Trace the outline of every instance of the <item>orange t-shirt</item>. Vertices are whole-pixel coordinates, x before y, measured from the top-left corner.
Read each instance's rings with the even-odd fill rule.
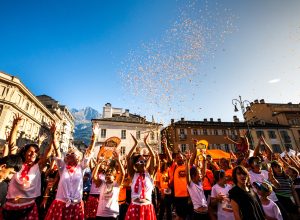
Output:
[[[203,190],[211,190],[214,183],[214,176],[212,171],[208,169],[206,170],[206,174],[204,178],[203,179]]]
[[[168,185],[168,178],[169,180],[168,176],[168,172],[166,171],[160,174],[159,187],[162,193],[164,193],[164,190],[169,188]]]
[[[126,187],[122,186],[120,188],[118,200],[119,205],[122,204],[124,204],[126,201]]]
[[[225,171],[225,177],[229,177],[227,178],[231,180],[227,181],[227,183],[233,185],[232,177],[232,173],[233,169],[229,169]]]
[[[187,183],[186,176],[186,166],[184,165],[180,165],[182,166],[177,166],[174,173],[174,193],[175,197],[188,197]]]

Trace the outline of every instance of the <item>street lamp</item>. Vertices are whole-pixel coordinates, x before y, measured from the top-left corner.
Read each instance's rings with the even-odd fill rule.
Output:
[[[232,103],[234,106],[234,111],[236,112],[240,111],[239,110],[237,106],[239,103],[240,107],[240,108],[242,111],[244,119],[245,119],[244,114],[246,112],[245,107],[245,105],[247,105],[246,107],[250,105],[250,102],[247,100],[242,100],[241,96],[239,96],[239,99],[234,99],[233,98]]]
[[[242,98],[240,95],[238,99],[234,99],[233,98],[232,103],[234,106],[234,111],[237,112],[239,111],[238,104],[242,112],[245,123],[246,122],[248,134],[250,139],[250,146],[252,149],[253,145],[253,141],[249,126],[248,122],[245,117],[246,107],[248,107],[250,105],[250,101],[246,100],[242,100]]]

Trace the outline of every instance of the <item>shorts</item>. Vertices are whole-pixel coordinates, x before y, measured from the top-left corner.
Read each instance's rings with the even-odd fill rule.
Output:
[[[189,207],[188,203],[189,197],[174,197],[174,204],[176,211],[176,215],[182,218],[186,218],[186,217],[189,213]]]

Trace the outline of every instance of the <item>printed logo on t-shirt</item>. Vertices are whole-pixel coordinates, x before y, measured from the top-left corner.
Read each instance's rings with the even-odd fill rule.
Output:
[[[179,171],[178,173],[178,177],[181,178],[186,177],[186,172],[184,171]]]

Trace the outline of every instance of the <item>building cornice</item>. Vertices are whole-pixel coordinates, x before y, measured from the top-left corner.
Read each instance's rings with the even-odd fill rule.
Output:
[[[20,89],[20,91],[25,93],[28,97],[32,101],[37,105],[37,107],[41,108],[51,119],[55,121],[55,118],[49,110],[37,99],[17,77],[9,75],[3,72],[0,72],[0,80],[4,81],[5,83],[14,85],[15,86]],[[18,108],[20,109],[19,106]]]

